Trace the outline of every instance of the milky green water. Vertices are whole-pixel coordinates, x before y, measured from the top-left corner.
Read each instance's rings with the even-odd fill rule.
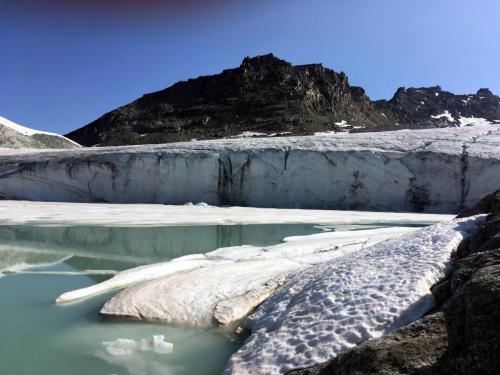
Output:
[[[227,360],[243,342],[230,332],[225,332],[218,329],[194,329],[164,325],[102,319],[97,313],[111,294],[98,296],[75,304],[57,306],[52,302],[60,293],[94,284],[110,276],[77,274],[83,270],[119,270],[193,253],[206,252],[221,247],[246,244],[267,245],[278,243],[286,236],[311,234],[322,230],[310,225],[235,225],[229,226],[165,227],[144,228],[102,227],[83,226],[75,227],[0,226],[0,270],[11,269],[20,263],[36,264],[51,263],[47,265],[33,267],[16,274],[8,274],[0,278],[0,374],[27,375],[66,374],[70,375],[149,374],[174,374],[201,375],[220,374]],[[111,356],[103,349],[102,342],[120,338],[143,339],[160,334],[164,335],[166,340],[174,344],[174,352],[170,354],[159,354],[151,352],[141,352],[128,356]]]

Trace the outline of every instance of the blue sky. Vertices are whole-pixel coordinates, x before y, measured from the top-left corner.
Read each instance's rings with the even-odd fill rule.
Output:
[[[205,74],[213,74],[238,65],[244,56],[272,53],[295,64],[320,62],[334,70],[346,72],[352,84],[363,86],[372,99],[390,98],[398,87],[440,85],[447,90],[458,93],[471,93],[482,87],[490,87],[495,94],[500,94],[500,26],[500,2],[496,0],[310,0],[306,1],[290,0],[212,0],[202,8],[203,1],[191,0],[181,6],[170,0],[165,8],[157,5],[159,1],[101,0],[110,4],[108,8],[81,5],[61,8],[61,0],[0,0],[0,115],[29,127],[61,133],[65,133],[91,122],[106,112],[129,102],[145,93],[163,89],[177,81]],[[119,6],[120,1],[129,1],[125,11]]]

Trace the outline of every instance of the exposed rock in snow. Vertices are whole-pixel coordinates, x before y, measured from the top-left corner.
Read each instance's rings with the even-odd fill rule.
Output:
[[[75,142],[58,134],[34,130],[15,123],[0,116],[0,148],[24,148],[47,149],[79,148],[80,146]]]
[[[500,184],[500,127],[494,125],[459,128],[352,134],[340,134],[323,137],[297,137],[255,138],[208,141],[152,146],[140,146],[44,152],[9,152],[0,156],[0,195],[6,198],[81,202],[154,203],[180,204],[203,201],[213,205],[225,204],[264,207],[287,207],[389,211],[411,211],[456,212],[473,204]]]
[[[420,317],[435,304],[429,288],[446,275],[450,256],[464,238],[471,234],[484,219],[483,216],[437,224],[402,237],[387,240],[349,255],[307,269],[295,275],[276,293],[263,304],[254,315],[247,319],[247,326],[253,331],[244,346],[232,356],[224,374],[281,374],[296,368],[302,368],[319,364],[360,343],[392,331]]]

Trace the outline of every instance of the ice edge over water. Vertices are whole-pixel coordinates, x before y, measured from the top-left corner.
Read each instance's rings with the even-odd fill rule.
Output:
[[[248,318],[246,324],[253,331],[244,346],[232,356],[224,374],[281,374],[297,368],[303,368],[319,364],[368,339],[375,338],[394,330],[420,317],[433,306],[434,302],[429,288],[446,275],[450,256],[464,238],[471,234],[484,219],[482,215],[476,217],[451,221],[424,228],[399,238],[390,239],[348,255],[302,271],[291,278],[289,282],[263,304],[254,315]]]

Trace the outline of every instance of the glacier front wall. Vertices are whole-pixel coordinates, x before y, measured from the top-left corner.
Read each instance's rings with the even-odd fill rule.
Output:
[[[454,137],[446,132],[435,130],[421,133],[417,138],[410,136],[410,132],[401,131],[396,140],[379,135],[359,135],[351,135],[341,143],[341,137],[327,137],[319,139],[312,137],[282,138],[278,140],[255,140],[213,141],[155,146],[140,146],[97,149],[10,153],[0,156],[0,196],[6,199],[79,202],[148,203],[183,204],[190,202],[205,202],[212,205],[233,205],[263,207],[340,209],[450,213],[472,206],[481,198],[500,186],[500,137],[494,131],[482,136],[471,132]]]

